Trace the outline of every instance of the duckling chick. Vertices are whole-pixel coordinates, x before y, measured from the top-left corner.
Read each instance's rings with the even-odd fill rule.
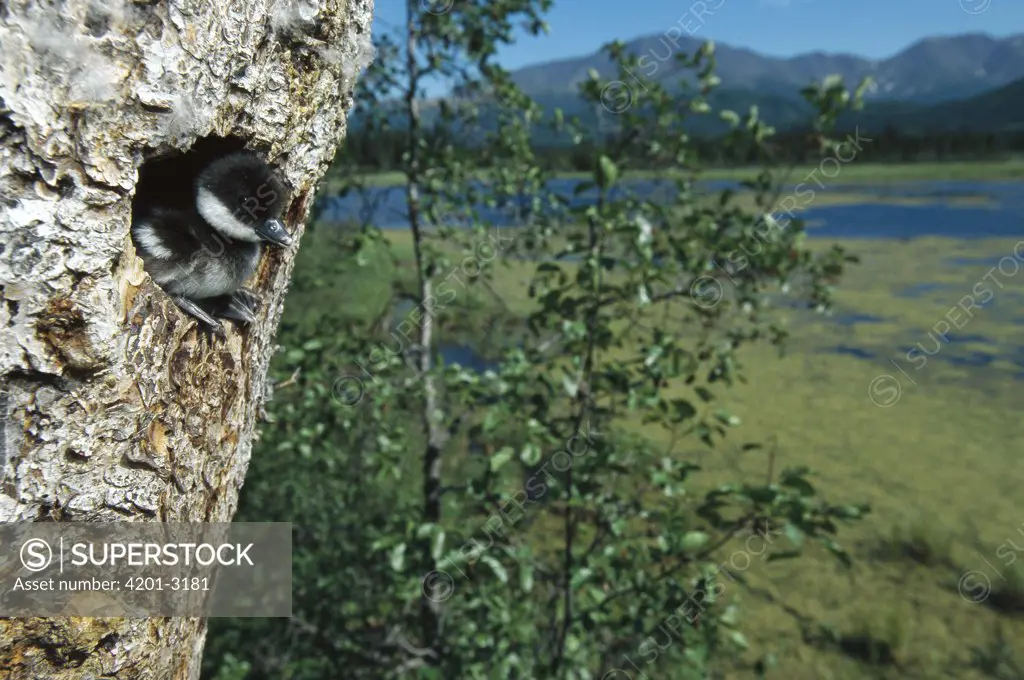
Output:
[[[237,152],[216,159],[200,172],[195,181],[195,201],[187,206],[150,206],[145,208],[132,224],[132,235],[137,250],[153,280],[165,290],[182,310],[198,319],[220,334],[224,332],[216,316],[252,324],[260,301],[256,294],[241,286],[254,272],[259,260],[261,241],[279,247],[288,247],[293,240],[279,220],[286,204],[285,187],[260,157],[250,152]]]

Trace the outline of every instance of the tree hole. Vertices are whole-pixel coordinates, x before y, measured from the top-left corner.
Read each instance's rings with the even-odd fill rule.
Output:
[[[289,203],[290,188],[261,152],[247,148],[242,138],[210,136],[199,140],[187,151],[156,155],[141,165],[132,208],[132,241],[154,283],[170,295],[180,309],[220,334],[224,326],[218,319],[229,319],[245,326],[255,321],[261,306],[261,294],[248,288],[265,252],[292,245],[293,240],[283,222]]]
[[[203,168],[216,158],[245,149],[245,141],[238,137],[209,136],[198,140],[188,151],[154,158],[143,163],[140,169],[133,206],[132,223],[152,205],[186,206],[195,200],[195,179]]]

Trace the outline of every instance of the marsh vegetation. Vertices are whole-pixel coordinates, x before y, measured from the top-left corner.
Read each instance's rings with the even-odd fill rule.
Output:
[[[829,188],[791,212],[785,203],[795,179],[757,172],[743,188],[703,184],[681,163],[664,200],[629,186],[652,178],[627,169],[638,154],[681,159],[688,144],[674,117],[702,111],[704,89],[689,94],[685,106],[656,85],[625,117],[621,154],[599,153],[586,180],[557,178],[532,155],[527,132],[535,109],[495,71],[486,71],[490,95],[507,101],[510,113],[481,167],[417,141],[417,108],[408,108],[412,147],[395,192],[338,168],[302,245],[281,328],[271,415],[242,495],[238,519],[296,521],[296,615],[294,623],[228,622],[212,627],[207,669],[217,679],[282,677],[563,678],[665,677],[674,678],[1018,678],[1024,627],[1017,547],[1024,544],[1016,485],[1024,476],[1015,438],[1024,368],[1021,344],[1024,210],[1013,182],[900,184],[907,171],[881,173],[846,162]],[[834,80],[807,90],[823,157],[844,147],[831,124],[859,99]],[[447,48],[487,60],[489,42],[459,42],[456,24],[480,19],[458,14],[419,17],[420,47],[440,64]],[[771,134],[753,112],[734,118],[736,135],[758,145]],[[713,49],[687,60],[710,89]],[[379,68],[396,83],[396,62],[385,53]],[[525,198],[529,217],[502,212]],[[603,84],[595,78],[582,88],[597,100]],[[613,44],[609,54],[627,67],[630,60]],[[931,176],[954,181],[960,170]]]

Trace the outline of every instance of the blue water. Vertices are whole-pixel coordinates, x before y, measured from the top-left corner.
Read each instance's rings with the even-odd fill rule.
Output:
[[[944,334],[948,340],[953,343],[962,342],[977,342],[987,344],[995,344],[994,340],[985,336],[968,334],[962,335],[957,335],[949,333]]]
[[[1024,194],[1021,183],[1011,182],[907,182],[897,186],[843,185],[829,186],[830,191],[848,191],[898,197],[931,197],[940,202],[916,206],[868,204],[814,207],[813,200],[801,199],[799,205],[807,207],[798,216],[819,225],[809,230],[809,236],[817,238],[881,238],[904,239],[931,236],[961,238],[1024,237]],[[323,219],[338,222],[353,221],[369,223],[385,229],[405,227],[407,219],[407,205],[403,187],[370,188],[359,194],[321,199],[318,209]],[[477,206],[478,218],[485,223],[503,226],[521,225],[527,200],[523,197],[509,200],[506,208]],[[592,204],[596,196],[596,189],[574,194],[580,180],[560,179],[551,181],[547,189],[575,206]],[[639,196],[653,200],[669,196],[674,186],[668,181],[644,180],[630,183],[629,187]],[[941,199],[974,194],[988,195],[994,206],[952,206],[941,203]],[[709,181],[701,184],[701,188],[715,191],[740,185],[731,181]],[[456,224],[463,222],[458,217],[449,215],[449,223]]]
[[[946,259],[947,263],[954,266],[997,266],[1001,257],[955,257]]]
[[[876,354],[862,348],[848,346],[846,345],[840,345],[830,348],[824,348],[818,351],[825,353],[834,353],[836,354],[852,356],[863,359],[872,359],[876,358]]]
[[[947,284],[930,282],[926,282],[912,285],[897,291],[896,295],[900,297],[909,298],[920,298],[924,297],[928,294],[934,292],[952,288],[951,284]]]
[[[440,355],[446,365],[457,364],[477,372],[482,373],[489,369],[496,369],[500,362],[487,360],[482,357],[471,347],[464,345],[451,344],[440,347]]]
[[[993,340],[981,335],[958,335],[947,334],[949,343],[942,343],[940,351],[929,359],[948,363],[954,366],[981,367],[989,366],[1002,355],[981,351],[963,351],[957,346],[961,343],[973,341],[993,345],[998,344]],[[470,346],[459,344],[447,344],[440,347],[440,354],[446,364],[457,364],[479,373],[489,370],[498,370],[500,361],[484,359]],[[817,348],[816,353],[848,356],[877,363],[887,363],[889,354],[846,344]],[[1021,369],[1013,375],[1016,380],[1024,380],[1024,345],[1011,350],[1003,357]],[[905,357],[910,351],[920,356],[921,350],[915,346],[906,346],[898,349],[898,356]],[[934,351],[934,343],[930,341],[925,343],[930,350]]]
[[[822,225],[809,230],[809,237],[828,238],[906,239],[930,236],[969,239],[974,238],[1012,237],[1024,234],[1024,218],[1008,211],[971,207],[953,207],[942,205],[910,206],[875,204],[831,206],[807,210],[805,220],[822,221]]]
[[[880,323],[885,321],[884,318],[869,314],[859,313],[835,313],[833,317],[834,322],[841,326],[852,326],[861,323]]]
[[[990,354],[975,351],[965,355],[957,356],[956,355],[948,357],[948,361],[954,365],[975,366],[986,366],[992,363],[997,358]]]
[[[907,182],[895,186],[837,185],[829,189],[887,196],[930,197],[940,201],[932,205],[908,206],[869,204],[813,208],[813,201],[799,216],[816,225],[807,232],[810,237],[834,239],[838,238],[909,239],[928,236],[940,236],[964,239],[1003,237],[1024,240],[1024,185],[1016,182],[957,182]],[[329,199],[321,206],[324,218],[337,221],[356,220],[370,222],[382,228],[404,228],[407,208],[402,187],[368,189],[364,198],[356,196]],[[982,367],[990,365],[999,355],[978,351],[961,351],[955,346],[968,341],[996,345],[991,339],[978,335],[949,335],[950,344],[935,358],[955,365]],[[477,372],[493,368],[495,363],[482,358],[468,345],[450,345],[442,348],[442,356],[447,363],[458,363]],[[517,214],[514,207],[509,209],[479,208],[480,220],[503,226],[521,224],[522,212]],[[845,344],[818,350],[865,360],[885,362],[888,355]],[[919,298],[938,291],[959,291],[948,283],[921,282],[897,292],[898,297]],[[583,205],[593,201],[594,191],[572,196],[578,180],[555,180],[548,188],[570,198],[573,205]],[[999,257],[972,258],[952,256],[945,261],[952,267],[991,268],[999,262]],[[943,204],[941,200],[964,195],[986,195],[992,200],[993,206],[951,206]],[[841,326],[884,322],[883,318],[868,314],[838,313],[832,318]],[[633,183],[632,188],[646,197],[655,198],[670,188],[670,183],[651,181]],[[1006,358],[1021,369],[1014,377],[1024,380],[1024,350],[1024,346],[1010,350]],[[705,182],[701,188],[715,190],[738,186],[734,181]],[[1024,325],[1024,316],[1019,316],[1012,323]],[[1000,294],[1011,304],[1017,304],[1016,300]],[[512,201],[522,206],[526,201]]]
[[[440,347],[440,354],[446,364],[457,364],[474,371],[481,373],[489,369],[497,370],[500,361],[493,361],[482,358],[470,346],[453,344]],[[999,356],[982,351],[958,352],[943,344],[943,349],[931,359],[947,362],[955,366],[982,367],[991,365]],[[886,362],[886,357],[881,353],[854,346],[842,344],[818,349],[818,353],[843,355],[876,362]],[[1006,357],[1017,366],[1024,369],[1024,347],[1021,347]],[[920,349],[908,346],[899,350],[899,356],[906,356],[912,350],[920,356]],[[965,341],[976,338],[966,336],[957,338],[949,337],[953,343]],[[1024,379],[1024,370],[1015,375],[1016,379]],[[992,343],[991,340],[977,336],[984,342]]]

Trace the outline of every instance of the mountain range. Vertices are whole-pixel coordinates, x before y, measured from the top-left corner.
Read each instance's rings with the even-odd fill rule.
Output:
[[[875,83],[866,96],[872,99],[894,100],[926,104],[965,98],[1005,85],[1024,77],[1024,34],[998,39],[986,34],[965,34],[957,36],[925,38],[891,57],[880,61],[849,54],[810,53],[784,58],[762,55],[747,49],[719,43],[715,45],[716,73],[728,87],[777,94],[791,94],[812,80],[819,80],[831,74],[841,74],[850,86],[871,75]],[[614,78],[615,72],[607,56],[600,49],[595,54],[529,66],[513,72],[513,79],[523,90],[532,95],[572,92],[592,68],[605,78]],[[636,38],[626,43],[626,49],[640,57],[642,74],[668,85],[687,74],[670,58],[673,53],[693,54],[705,41],[691,37],[676,40],[677,50],[663,34]]]
[[[925,38],[888,59],[877,61],[854,55],[817,52],[786,58],[773,57],[719,43],[715,45],[716,72],[722,83],[708,99],[714,110],[730,109],[742,115],[753,105],[758,105],[760,118],[780,130],[804,126],[810,119],[811,109],[799,94],[799,89],[833,74],[841,75],[850,90],[868,75],[874,82],[865,95],[865,110],[840,117],[840,126],[850,131],[856,125],[875,132],[890,127],[903,134],[932,135],[958,131],[999,134],[1024,132],[1024,34],[997,39],[985,34],[967,34],[958,36]],[[566,116],[577,116],[585,127],[597,131],[614,129],[616,116],[596,104],[583,101],[577,90],[592,68],[606,80],[616,79],[616,70],[601,50],[590,55],[532,65],[512,72],[512,79],[548,112],[560,107]],[[670,88],[680,86],[690,75],[690,71],[678,68],[668,51],[671,44],[662,36],[645,36],[627,42],[627,49],[642,58],[637,74],[657,80]],[[686,126],[693,134],[712,135],[724,132],[727,126],[715,116],[692,117]],[[437,119],[439,99],[424,100],[423,121],[427,126]],[[483,101],[483,130],[495,128],[497,108]],[[406,127],[401,102],[395,99],[393,113],[387,115],[396,130]],[[540,126],[533,135],[538,143],[565,143]],[[689,38],[678,41],[678,50],[691,55],[704,41]],[[357,109],[349,120],[355,129],[365,124]],[[467,140],[479,132],[465,131]],[[627,87],[637,87],[627,79]]]
[[[1024,130],[1024,33],[1000,39],[984,34],[926,38],[885,60],[872,60],[857,55],[817,52],[784,58],[761,55],[748,49],[715,43],[716,73],[723,82],[710,101],[715,108],[731,108],[741,113],[756,103],[764,119],[781,128],[808,120],[809,108],[799,95],[800,88],[833,74],[840,74],[851,89],[869,75],[874,82],[865,94],[866,106],[864,112],[846,117],[844,123],[868,125],[876,129],[889,125],[907,133],[932,133],[956,130],[999,132]],[[592,68],[605,79],[615,79],[616,70],[601,50],[594,54],[528,66],[512,72],[513,81],[547,108],[558,107],[594,126],[613,117],[581,101],[576,90]],[[671,87],[689,79],[691,72],[679,67],[671,57],[672,52],[694,53],[704,41],[696,38],[678,39],[676,50],[664,35],[639,37],[626,43],[626,49],[641,58],[637,73]]]

